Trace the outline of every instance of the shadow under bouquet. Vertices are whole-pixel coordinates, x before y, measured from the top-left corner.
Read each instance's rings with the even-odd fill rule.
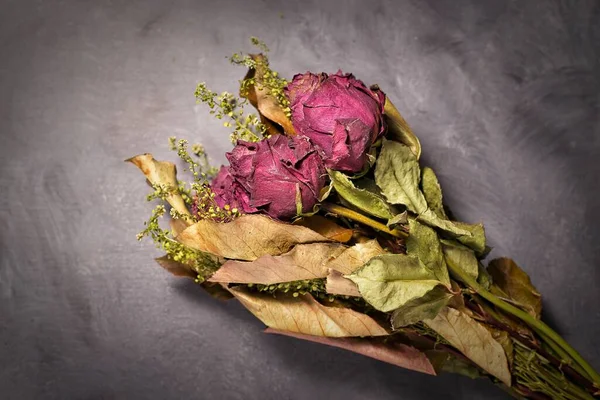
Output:
[[[488,250],[483,225],[456,221],[443,202],[441,189],[433,169],[419,164],[420,142],[384,92],[376,86],[367,86],[351,74],[297,74],[289,83],[270,68],[265,44],[252,39],[262,54],[234,54],[230,61],[248,68],[237,97],[229,93],[218,94],[199,83],[195,96],[232,130],[233,149],[225,155],[230,165],[212,168],[202,146],[193,146],[189,152],[187,141],[171,138],[171,146],[190,169],[193,179],[188,183],[178,180],[174,163],[156,160],[148,153],[127,160],[139,167],[154,190],[147,200],[161,200],[138,238],[149,236],[167,253],[157,263],[175,275],[188,277],[219,299],[236,299],[267,326],[267,332],[339,347],[422,373],[456,372],[472,378],[487,377],[517,398],[546,399],[592,399],[599,394],[600,375],[570,346],[540,319],[542,298],[525,272],[508,257],[482,264]],[[158,222],[163,215],[170,219],[170,230],[163,229]],[[255,106],[257,113],[245,113],[244,106]]]

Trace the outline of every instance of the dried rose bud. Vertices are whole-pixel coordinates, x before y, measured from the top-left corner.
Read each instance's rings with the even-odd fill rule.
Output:
[[[232,178],[232,182],[221,179],[224,184],[212,190],[221,198],[239,198],[242,206],[249,199],[248,208],[239,207],[246,213],[262,211],[274,218],[285,220],[294,217],[296,213],[296,194],[299,189],[301,195],[303,212],[309,212],[317,202],[320,193],[326,182],[326,172],[320,157],[307,138],[300,136],[288,137],[281,135],[275,135],[258,143],[239,141],[236,147],[226,155],[230,163],[229,171]],[[232,188],[228,194],[224,194],[228,185]],[[244,191],[245,196],[239,193],[240,189]]]
[[[352,75],[339,71],[331,76],[323,73],[317,75],[309,72],[295,76],[290,84],[284,90],[290,102],[293,125],[297,133],[308,137],[319,149],[324,159],[325,167],[348,172],[357,172],[362,169],[367,159],[367,154],[371,146],[384,131],[385,127],[382,115],[385,102],[385,94],[378,89],[370,89]]]

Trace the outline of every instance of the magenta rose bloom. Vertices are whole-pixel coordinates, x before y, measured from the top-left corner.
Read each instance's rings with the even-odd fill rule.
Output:
[[[222,208],[226,205],[236,209],[242,213],[253,213],[259,211],[250,205],[250,200],[248,192],[244,189],[232,175],[230,171],[230,167],[222,166],[218,173],[211,183],[211,189],[215,195],[214,199],[217,205]]]
[[[326,182],[326,171],[322,161],[316,150],[306,137],[298,136],[290,137],[275,135],[259,142],[239,141],[235,148],[226,155],[230,163],[230,167],[223,167],[211,185],[218,203],[235,205],[245,213],[263,212],[276,219],[286,220],[296,216],[296,194],[298,189],[301,195],[303,212],[311,211],[318,200],[320,193]]]
[[[370,89],[352,75],[339,72],[332,75],[322,73],[317,75],[309,72],[295,76],[290,84],[284,89],[289,100],[292,113],[292,123],[298,134],[307,136],[319,148],[327,168],[348,172],[357,172],[362,169],[367,159],[367,154],[372,144],[383,134],[385,127],[383,116],[385,94],[378,89]]]

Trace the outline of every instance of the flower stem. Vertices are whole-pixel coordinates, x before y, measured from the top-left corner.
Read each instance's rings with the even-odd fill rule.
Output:
[[[321,203],[321,207],[330,212],[331,213],[336,214],[340,216],[345,217],[373,228],[380,231],[399,238],[405,238],[409,236],[406,232],[396,229],[390,229],[385,225],[348,208],[336,204],[328,203]]]
[[[500,299],[480,286],[478,282],[459,268],[453,267],[449,264],[448,265],[451,272],[483,298],[496,306],[500,309],[520,319],[533,329],[554,349],[560,348],[562,352],[559,356],[567,355],[585,372],[585,376],[592,380],[596,385],[600,385],[600,376],[588,362],[559,335],[547,325],[524,311]]]
[[[543,322],[535,318],[526,312],[502,300],[482,287],[476,280],[467,274],[462,269],[448,265],[449,270],[480,296],[507,313],[516,317],[531,327],[552,348],[563,358],[566,354],[570,359],[564,361],[574,361],[573,367],[579,371],[584,372],[584,376],[592,381],[596,387],[600,387],[600,376],[588,362],[556,332]],[[407,233],[396,229],[391,230],[385,225],[350,209],[339,205],[328,203],[322,203],[321,206],[326,210],[330,212],[350,219],[396,237],[403,238],[409,237]]]

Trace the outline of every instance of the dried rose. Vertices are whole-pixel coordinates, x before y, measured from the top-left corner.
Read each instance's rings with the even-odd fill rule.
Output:
[[[326,181],[326,172],[322,161],[315,149],[306,137],[300,136],[288,137],[281,135],[275,135],[258,143],[240,141],[232,151],[226,155],[231,164],[228,170],[232,179],[231,183],[222,178],[223,185],[215,188],[221,191],[217,194],[220,198],[239,199],[238,204],[245,205],[248,198],[247,208],[240,207],[246,213],[262,211],[274,218],[285,220],[294,217],[296,213],[296,193],[300,191],[303,212],[309,212],[317,202],[321,191]],[[223,193],[229,185],[230,189],[227,194]]]
[[[370,89],[351,74],[343,74],[339,71],[331,76],[323,73],[317,75],[309,72],[296,75],[285,89],[292,111],[292,123],[298,134],[307,136],[320,150],[327,168],[349,172],[357,172],[362,169],[367,159],[367,154],[371,146],[384,132],[385,126],[382,116],[385,102],[385,94],[378,89]]]
[[[211,187],[212,191],[215,195],[214,199],[218,206],[222,208],[227,205],[232,209],[236,209],[242,213],[253,213],[259,211],[250,205],[250,198],[248,193],[232,175],[230,171],[230,167],[222,166],[218,173],[211,183]]]

